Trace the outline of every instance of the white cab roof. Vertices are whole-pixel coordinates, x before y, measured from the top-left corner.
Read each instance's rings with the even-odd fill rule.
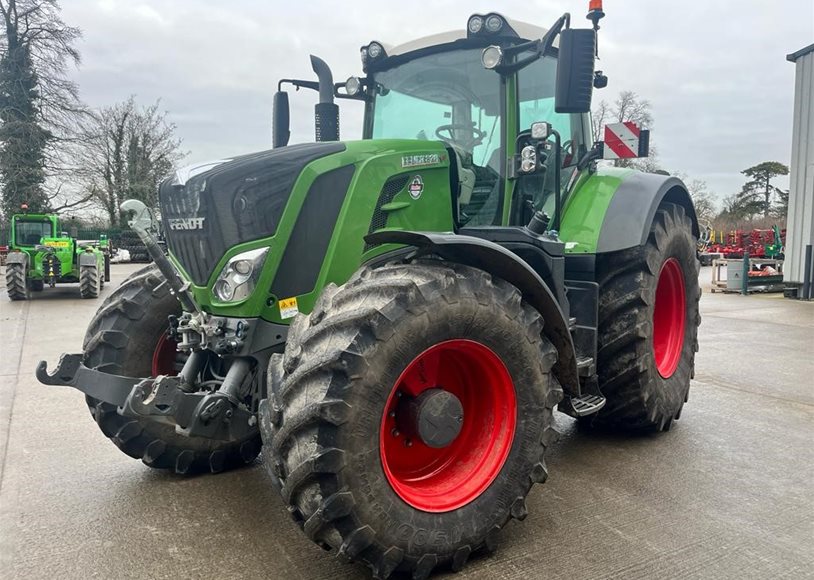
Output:
[[[399,55],[429,47],[453,42],[457,40],[467,38],[466,30],[462,29],[430,35],[392,47],[385,44],[384,46],[388,56]],[[505,19],[521,38],[528,40],[536,40],[542,37],[547,31],[547,29],[527,23],[507,18]]]

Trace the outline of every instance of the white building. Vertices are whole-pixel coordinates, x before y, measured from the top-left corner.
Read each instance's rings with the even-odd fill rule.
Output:
[[[797,298],[811,298],[814,290],[809,290],[809,296],[803,296],[802,287],[806,274],[806,246],[814,246],[814,43],[787,56],[788,61],[795,63],[796,71],[791,163],[790,168],[790,191],[785,248],[784,279],[787,287],[797,287]],[[812,289],[814,286],[814,259],[810,259],[808,270]]]

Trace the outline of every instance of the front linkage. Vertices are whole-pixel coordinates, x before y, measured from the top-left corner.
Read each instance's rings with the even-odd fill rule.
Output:
[[[255,382],[258,353],[251,347],[264,342],[251,320],[212,316],[200,310],[172,263],[163,253],[151,232],[152,218],[146,206],[140,201],[130,200],[122,204],[122,211],[134,211],[136,216],[129,224],[139,235],[170,288],[170,293],[177,298],[185,310],[179,317],[169,316],[167,337],[177,344],[178,351],[187,355],[183,368],[177,376],[160,375],[148,378],[115,375],[86,367],[83,363],[83,354],[67,354],[62,356],[55,370],[49,374],[46,361],[40,361],[36,370],[37,380],[46,385],[71,386],[97,400],[120,408],[121,416],[173,425],[177,433],[190,437],[199,437],[228,442],[242,441],[257,433],[257,421],[254,412],[241,403],[248,382]],[[207,350],[230,360],[228,371],[215,391],[203,389],[198,379],[207,361]]]

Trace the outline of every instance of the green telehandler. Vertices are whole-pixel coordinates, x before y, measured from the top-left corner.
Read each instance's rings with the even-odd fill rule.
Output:
[[[165,257],[149,232],[153,217],[140,201],[123,204],[156,263],[137,272],[106,299],[88,328],[82,354],[64,354],[53,374],[42,361],[36,375],[46,385],[70,385],[81,391],[100,430],[125,453],[152,467],[183,473],[216,472],[252,462],[260,454],[294,521],[314,543],[368,566],[378,579],[398,572],[422,579],[438,568],[460,569],[474,551],[493,548],[496,534],[509,520],[527,517],[526,494],[548,476],[545,454],[555,440],[554,408],[591,427],[650,433],[668,430],[686,402],[697,348],[698,304],[697,220],[687,189],[678,178],[604,166],[599,160],[647,154],[647,132],[631,123],[606,127],[604,142],[593,143],[589,113],[593,90],[608,82],[595,65],[600,2],[592,0],[588,29],[573,29],[567,13],[546,30],[491,13],[470,15],[463,31],[435,35],[392,48],[374,40],[361,48],[363,76],[335,84],[326,62],[310,57],[318,80],[283,79],[279,84],[317,90],[316,143],[288,145],[288,94],[279,90],[274,99],[273,150],[187,167],[160,185],[159,198],[169,252]],[[362,141],[339,141],[337,98],[360,100],[365,107]]]
[[[10,300],[28,300],[32,291],[39,292],[47,286],[52,288],[58,283],[78,283],[81,298],[97,298],[105,282],[110,280],[109,257],[106,251],[107,239],[94,243],[80,242],[61,230],[59,216],[54,214],[21,213],[13,215],[11,219],[9,252],[6,261],[6,289]]]

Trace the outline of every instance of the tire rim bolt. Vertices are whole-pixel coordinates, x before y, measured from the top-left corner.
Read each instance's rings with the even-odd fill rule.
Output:
[[[410,439],[406,439],[404,443],[405,446],[409,448],[410,446],[411,448],[413,444],[411,440]]]
[[[398,429],[394,428],[395,429],[392,429],[391,433],[393,437],[399,437],[400,433]]]

